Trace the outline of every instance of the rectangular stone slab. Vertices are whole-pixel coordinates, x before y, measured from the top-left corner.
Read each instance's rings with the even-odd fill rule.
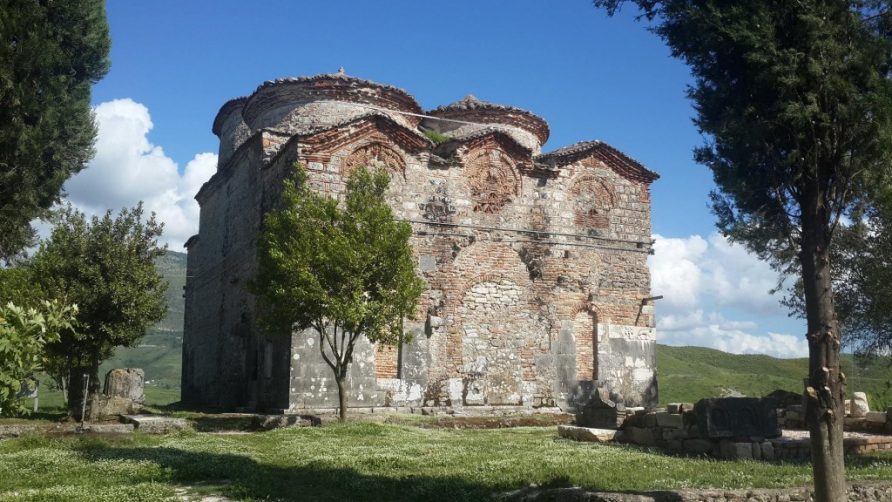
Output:
[[[717,398],[713,399],[704,399],[695,404],[695,410],[699,431],[704,437],[713,438],[773,438],[781,435],[776,413],[777,401],[771,398]]]

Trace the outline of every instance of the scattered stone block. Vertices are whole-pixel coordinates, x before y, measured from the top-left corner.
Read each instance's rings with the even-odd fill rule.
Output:
[[[125,415],[120,418],[125,423],[132,424],[135,429],[148,434],[163,434],[175,432],[190,428],[187,419],[162,416],[148,415]]]
[[[871,411],[866,413],[865,418],[866,422],[871,423],[881,424],[885,424],[887,420],[887,412]]]
[[[726,459],[753,459],[752,443],[748,442],[736,442],[729,440],[723,440],[720,441],[720,446],[721,458]]]
[[[669,403],[667,406],[667,412],[673,414],[677,414],[682,412],[682,404],[680,403]]]
[[[132,433],[134,429],[134,425],[129,423],[126,424],[122,423],[103,423],[89,424],[89,423],[78,429],[78,432],[86,433],[113,434],[127,434]]]
[[[672,428],[679,429],[683,428],[683,422],[681,414],[673,414],[665,412],[655,414],[656,421],[656,425],[660,427]]]
[[[611,429],[605,429],[591,428],[567,425],[558,425],[558,434],[562,437],[579,441],[604,443],[614,441],[618,431]]]
[[[144,404],[144,383],[145,379],[143,370],[138,368],[127,368],[123,369],[113,369],[106,373],[103,393],[108,396],[128,399],[140,406]]]
[[[593,428],[617,428],[621,426],[626,417],[626,411],[623,405],[615,403],[609,399],[604,389],[598,389],[598,391],[583,408],[581,413],[577,413],[576,422],[578,426]]]
[[[667,440],[673,440],[686,439],[687,435],[684,429],[664,428],[662,431],[662,439]]]
[[[851,401],[851,413],[850,413],[852,417],[865,417],[870,410],[867,398],[866,393],[862,392],[855,392]]]
[[[767,461],[771,461],[775,460],[775,456],[774,447],[772,443],[767,441],[761,443],[761,458]]]
[[[138,413],[142,409],[140,405],[135,403],[129,398],[117,396],[107,396],[103,394],[94,397],[91,401],[90,410],[90,419],[93,420],[109,417]]]
[[[743,398],[726,398],[704,399],[698,402],[695,406],[697,418],[697,424],[702,435],[709,438],[747,438],[751,437],[770,438],[781,436],[781,431],[777,421],[776,402],[773,398]]]
[[[625,434],[624,435],[625,440],[643,446],[651,446],[655,445],[656,439],[654,435],[653,429],[649,428],[635,427],[625,427],[624,430]]]
[[[257,426],[261,429],[266,430],[270,430],[278,428],[291,427],[309,427],[322,425],[319,417],[308,415],[259,415],[257,418]]]
[[[683,441],[683,447],[685,451],[695,454],[706,454],[711,452],[713,448],[713,442],[705,439],[688,439]]]

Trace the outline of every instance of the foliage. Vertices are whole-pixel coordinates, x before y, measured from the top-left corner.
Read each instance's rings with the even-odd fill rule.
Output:
[[[424,135],[436,145],[439,145],[449,140],[449,137],[443,134],[438,131],[431,129],[424,131]]]
[[[100,0],[49,1],[45,0],[0,0],[0,82],[0,259],[9,261],[33,241],[32,219],[46,215],[45,211],[57,200],[65,180],[82,169],[92,155],[96,131],[90,106],[90,86],[108,72],[109,36],[104,2]]]
[[[26,378],[30,378],[41,369],[45,356],[45,345],[59,340],[61,330],[74,330],[74,318],[77,313],[77,306],[64,306],[56,302],[44,302],[40,309],[19,307],[11,303],[0,305],[0,412],[19,413],[26,411],[21,405],[18,395],[22,383]]]
[[[38,306],[43,296],[38,287],[34,283],[31,278],[30,271],[26,266],[20,264],[17,266],[0,268],[0,304],[12,302],[20,306]]]
[[[70,374],[86,372],[91,377],[91,392],[98,390],[98,366],[111,355],[116,346],[133,346],[144,334],[147,327],[164,316],[166,308],[164,295],[167,284],[155,268],[155,260],[164,254],[164,247],[160,247],[157,240],[162,231],[162,225],[156,222],[154,215],[143,222],[143,209],[140,203],[135,208],[122,210],[115,218],[109,210],[103,217],[87,218],[69,205],[59,212],[51,236],[42,244],[30,263],[33,276],[47,294],[62,301],[76,303],[80,309],[77,318],[78,329],[63,332],[59,340],[47,346],[54,378],[60,381]],[[79,388],[72,383],[69,387],[69,396]]]
[[[395,222],[392,211],[384,197],[390,178],[384,170],[370,174],[365,168],[358,168],[348,177],[343,205],[331,197],[313,192],[303,167],[297,166],[293,177],[285,182],[282,208],[266,216],[260,243],[259,273],[254,288],[262,305],[261,320],[270,333],[291,333],[292,329],[312,329],[318,337],[321,355],[332,370],[339,388],[342,418],[345,412],[345,398],[343,386],[356,341],[364,334],[372,343],[399,344],[402,336],[402,317],[414,315],[415,306],[425,284],[416,274],[410,244],[411,228],[406,222]]]
[[[845,346],[867,359],[892,353],[892,290],[889,286],[892,281],[892,214],[880,204],[869,207],[864,214],[854,217],[852,221],[837,228],[831,251],[831,265],[833,269],[833,287],[838,315]],[[793,286],[783,302],[795,316],[805,317],[805,308],[803,294],[803,285],[800,278]]]
[[[808,482],[809,464],[729,461],[677,457],[635,447],[576,442],[557,438],[555,427],[478,430],[445,430],[363,423],[284,429],[269,432],[235,435],[185,433],[165,436],[135,435],[128,439],[75,437],[51,438],[29,437],[0,442],[0,499],[88,501],[101,500],[164,500],[184,491],[201,490],[204,495],[220,495],[236,500],[415,500],[436,501],[493,499],[498,494],[527,487],[531,484],[550,487],[578,486],[590,490],[631,492],[693,488],[735,489],[801,486]],[[850,478],[857,481],[892,478],[892,455],[887,452],[851,459]]]

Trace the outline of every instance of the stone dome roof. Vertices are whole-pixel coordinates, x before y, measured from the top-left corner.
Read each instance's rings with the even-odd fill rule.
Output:
[[[540,144],[545,144],[550,134],[549,126],[544,119],[528,111],[516,107],[492,103],[480,100],[471,94],[460,100],[431,110],[427,114],[436,117],[452,119],[483,124],[490,123],[506,125],[521,128],[536,136]]]
[[[318,101],[333,101],[368,105],[396,111],[421,114],[422,110],[415,98],[404,90],[396,87],[354,77],[339,72],[332,74],[323,74],[305,77],[296,77],[271,80],[263,83],[245,101],[243,111],[244,120],[253,130],[258,118],[271,111],[290,104]],[[404,115],[405,120],[416,126],[420,118]]]
[[[248,98],[245,96],[232,99],[223,104],[215,117],[212,128],[212,132],[219,137],[222,131],[222,128],[224,123],[232,113],[238,112],[240,115],[244,105]]]

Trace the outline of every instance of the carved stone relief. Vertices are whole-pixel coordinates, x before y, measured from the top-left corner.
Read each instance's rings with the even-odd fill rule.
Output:
[[[475,203],[474,212],[496,213],[516,196],[519,190],[519,178],[512,161],[504,153],[497,149],[487,149],[475,153],[466,163],[465,168],[467,182]]]

